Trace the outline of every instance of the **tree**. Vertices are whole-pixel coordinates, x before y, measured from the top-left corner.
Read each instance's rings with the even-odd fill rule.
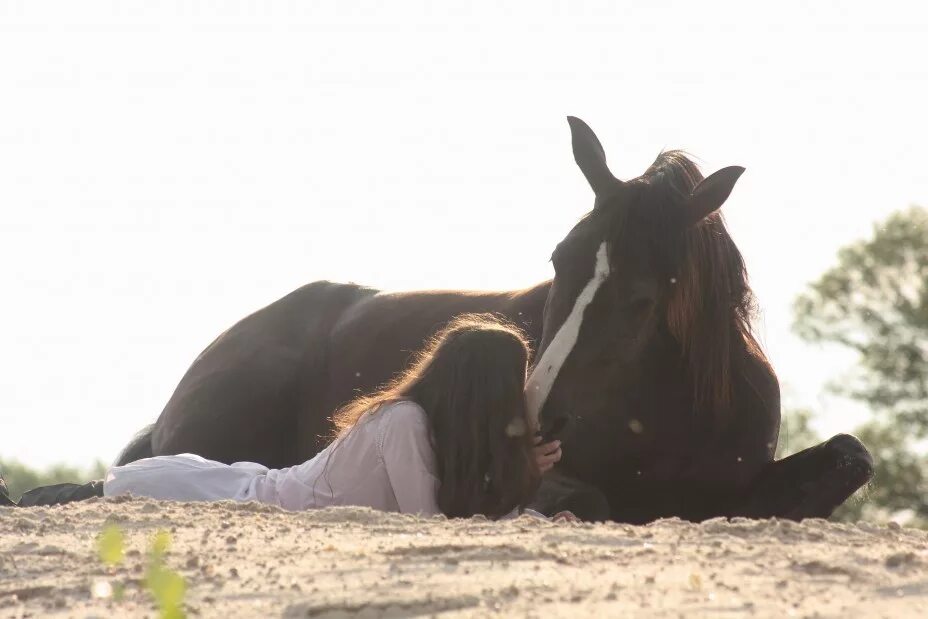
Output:
[[[913,207],[896,213],[875,228],[872,238],[854,243],[838,251],[838,264],[823,275],[795,303],[795,330],[805,341],[843,345],[858,353],[859,363],[853,374],[833,388],[839,393],[867,403],[875,418],[855,432],[873,454],[876,466],[875,480],[862,493],[862,500],[851,501],[836,514],[843,519],[884,519],[890,515],[908,511],[917,523],[928,523],[928,459],[914,443],[928,436],[928,210]]]
[[[795,328],[799,336],[810,342],[836,343],[859,352],[860,368],[838,391],[867,403],[877,412],[893,416],[893,420],[919,437],[928,436],[928,210],[912,206],[909,210],[895,213],[876,228],[872,238],[852,244],[838,251],[838,265],[825,273],[795,304]]]

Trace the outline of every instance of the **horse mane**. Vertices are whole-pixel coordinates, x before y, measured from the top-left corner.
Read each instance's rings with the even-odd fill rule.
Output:
[[[686,221],[682,208],[683,201],[703,178],[697,166],[683,151],[674,150],[661,153],[644,175],[632,182],[644,185],[640,203],[644,221],[650,222],[650,236],[663,262],[671,269],[672,287],[666,310],[666,326],[681,347],[685,364],[693,389],[695,411],[707,413],[718,421],[727,419],[732,411],[735,378],[745,373],[747,364],[759,361],[769,369],[769,363],[753,333],[752,320],[756,314],[755,298],[749,284],[743,257],[730,236],[721,213],[717,211],[694,225],[680,224]]]

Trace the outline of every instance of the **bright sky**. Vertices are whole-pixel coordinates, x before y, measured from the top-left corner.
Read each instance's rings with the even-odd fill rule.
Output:
[[[315,279],[350,280],[390,289],[522,287],[550,277],[550,251],[592,203],[592,194],[572,160],[566,114],[581,116],[599,133],[616,176],[640,175],[660,149],[682,147],[700,157],[706,173],[728,164],[748,168],[723,211],[746,259],[763,311],[760,329],[790,406],[809,405],[821,413],[820,430],[829,433],[853,428],[861,410],[823,390],[854,358],[804,345],[790,333],[792,300],[833,261],[839,246],[869,233],[874,222],[913,202],[928,205],[926,11],[922,3],[884,1],[853,10],[848,2],[715,3],[680,1],[619,10],[616,3],[557,2],[485,3],[479,10],[428,2],[60,2],[0,1],[0,436],[0,455],[37,465],[112,459],[137,429],[155,420],[186,368],[203,347],[234,320]]]

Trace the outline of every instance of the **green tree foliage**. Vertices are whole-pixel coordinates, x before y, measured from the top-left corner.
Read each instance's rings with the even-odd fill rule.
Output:
[[[909,210],[895,213],[876,228],[872,238],[849,245],[838,252],[838,265],[828,271],[797,299],[795,306],[795,329],[800,336],[809,342],[836,343],[859,352],[860,369],[837,389],[844,394],[867,403],[876,411],[890,414],[905,428],[921,437],[928,436],[928,210],[912,206]]]
[[[928,436],[928,210],[914,207],[895,213],[875,228],[872,238],[851,244],[838,252],[838,264],[827,272],[796,300],[794,329],[805,341],[841,345],[858,352],[859,363],[853,374],[834,387],[839,393],[866,403],[874,413],[874,419],[854,431],[874,455],[876,470],[874,479],[857,500],[848,502],[836,515],[843,519],[884,519],[893,514],[908,513],[916,524],[928,524],[928,459],[915,442]]]
[[[99,460],[88,470],[83,470],[75,467],[62,464],[58,464],[44,470],[36,470],[14,460],[6,460],[0,459],[0,473],[6,482],[11,498],[17,501],[22,493],[38,486],[69,482],[78,483],[84,483],[91,480],[103,478],[107,469],[106,465]]]

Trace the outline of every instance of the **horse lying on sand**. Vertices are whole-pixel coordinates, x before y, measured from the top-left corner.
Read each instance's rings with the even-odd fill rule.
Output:
[[[553,250],[554,279],[525,290],[501,292],[436,291],[387,293],[355,285],[320,282],[308,284],[238,322],[206,348],[187,371],[155,424],[139,434],[120,456],[119,464],[147,456],[188,452],[224,462],[253,461],[272,467],[290,466],[314,457],[332,431],[330,414],[358,393],[373,390],[405,367],[412,352],[457,314],[495,311],[523,328],[538,350],[527,388],[528,403],[544,431],[560,426],[564,458],[543,484],[535,507],[547,514],[569,509],[582,518],[640,523],[671,515],[695,521],[718,516],[802,518],[826,517],[873,475],[872,457],[856,438],[844,434],[780,461],[773,460],[780,424],[779,384],[750,327],[753,303],[743,260],[718,213],[744,169],[729,166],[705,178],[682,151],[663,152],[643,175],[623,183],[610,173],[602,146],[590,128],[579,119],[569,118],[575,160],[595,192],[594,206]]]

